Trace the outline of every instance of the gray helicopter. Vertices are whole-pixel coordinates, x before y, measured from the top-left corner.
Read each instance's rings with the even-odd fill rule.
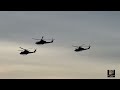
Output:
[[[23,51],[19,53],[21,54],[19,55],[25,55],[29,54],[34,53],[36,52],[36,48],[33,52],[31,52],[28,50],[21,47],[20,48],[24,50],[17,50],[19,51]]]
[[[39,39],[31,38],[35,40],[40,40],[38,41],[34,44],[41,45],[50,43],[54,43],[52,42],[56,39],[53,39],[50,41],[49,42],[45,41],[45,38],[44,40],[42,35],[42,39]]]
[[[74,51],[78,52],[81,51],[90,49],[91,46],[89,44],[88,48],[83,48],[82,46],[86,44],[84,44],[80,46],[74,46],[72,45],[73,47],[77,47]]]

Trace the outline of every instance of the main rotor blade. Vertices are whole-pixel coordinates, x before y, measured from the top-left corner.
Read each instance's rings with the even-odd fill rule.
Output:
[[[89,46],[83,46],[85,47],[89,47],[90,45],[89,43]],[[86,45],[84,44],[80,46]]]
[[[30,50],[25,49],[20,47],[21,49],[29,51]]]
[[[30,49],[34,49],[32,48],[27,48]]]
[[[24,51],[22,50],[17,50],[20,51]]]
[[[42,39],[37,39],[33,38],[32,39],[36,40],[40,40]]]
[[[80,46],[75,46],[71,45],[74,47],[78,47]]]
[[[46,40],[53,40],[51,39],[43,39]]]
[[[82,44],[81,46],[85,45],[86,44]]]
[[[19,48],[26,50],[24,48],[20,47]]]

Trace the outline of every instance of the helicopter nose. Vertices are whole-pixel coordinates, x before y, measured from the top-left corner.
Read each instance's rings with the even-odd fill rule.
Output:
[[[74,51],[78,52],[80,50],[75,49]]]
[[[78,51],[76,49],[73,51]]]

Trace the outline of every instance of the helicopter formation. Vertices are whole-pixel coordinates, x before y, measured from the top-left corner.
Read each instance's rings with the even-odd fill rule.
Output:
[[[37,39],[33,38],[31,39],[38,40],[40,41],[35,42],[35,44],[40,45],[48,44],[49,43],[54,43],[52,42],[56,39],[51,38],[53,39],[50,41],[46,41],[44,38],[43,40],[44,36],[43,35],[41,39]],[[33,53],[34,53],[38,50],[36,49],[33,51],[32,52],[27,49],[25,49],[21,47],[18,48],[21,48],[23,50],[19,50],[17,51],[21,51],[20,54],[21,55],[27,55]],[[82,44],[81,46],[75,46],[71,45],[74,47],[78,47],[74,49],[76,50],[73,51],[78,52],[80,52],[81,51],[90,49],[91,46],[90,45],[86,47],[89,47],[87,48],[82,48],[84,47],[82,46],[86,44]],[[49,40],[50,40],[50,39],[49,38]]]

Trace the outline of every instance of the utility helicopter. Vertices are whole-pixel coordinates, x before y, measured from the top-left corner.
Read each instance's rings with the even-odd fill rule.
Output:
[[[77,47],[74,51],[78,52],[81,51],[90,49],[91,46],[89,44],[88,48],[83,48],[82,46],[86,44],[84,44],[80,46],[74,46],[72,45],[73,47]]]
[[[51,43],[53,43],[54,39],[53,39],[49,42],[45,41],[45,39],[43,39],[43,35],[41,39],[37,39],[33,38],[31,39],[38,40],[40,41],[35,42],[35,44],[40,45]],[[46,39],[49,40],[51,39]]]
[[[18,47],[24,50],[17,50],[19,51],[23,51],[19,53],[22,55],[26,55],[28,54],[35,53],[36,52],[36,48],[33,52],[31,52],[28,50],[21,47]]]

